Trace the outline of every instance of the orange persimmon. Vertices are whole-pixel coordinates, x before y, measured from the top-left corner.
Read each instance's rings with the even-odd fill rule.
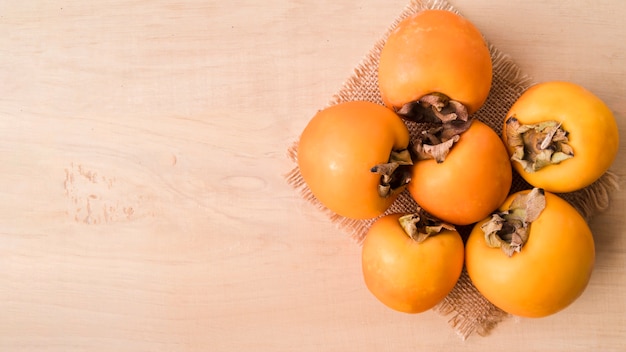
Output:
[[[392,214],[381,217],[371,226],[365,238],[362,249],[362,269],[365,283],[368,289],[378,300],[391,309],[406,313],[419,313],[434,307],[438,303],[452,290],[461,274],[464,260],[464,251],[463,242],[458,232],[452,227],[439,223],[435,223],[422,212],[413,214]]]
[[[524,92],[510,109],[503,125],[502,136],[512,160],[514,169],[532,186],[543,188],[548,191],[560,193],[576,191],[593,183],[609,169],[617,155],[619,147],[619,133],[617,123],[611,110],[601,99],[580,85],[564,81],[550,81],[534,85]]]
[[[366,101],[351,101],[331,106],[320,111],[310,120],[301,135],[297,151],[299,169],[303,179],[315,197],[326,207],[341,216],[357,219],[373,218],[382,214],[393,202],[406,185],[408,173],[406,169],[411,163],[411,158],[407,149],[409,142],[409,132],[402,119],[389,109],[381,105]]]
[[[475,112],[486,102],[492,83],[492,63],[489,49],[479,30],[468,20],[452,12],[444,10],[423,10],[400,22],[388,37],[381,51],[378,73],[379,87],[383,101],[387,106],[400,111],[406,104],[410,104],[429,94],[438,94],[464,105],[470,115]]]
[[[512,181],[512,169],[506,149],[500,138],[489,126],[478,120],[472,120],[469,129],[462,133],[443,161],[431,159],[417,161],[412,168],[411,177],[408,189],[412,198],[425,210],[441,220],[457,225],[467,225],[482,219],[500,206],[509,193]]]
[[[574,207],[557,195],[536,188],[532,190],[520,191],[508,197],[498,211],[475,225],[467,241],[465,259],[467,271],[473,283],[481,294],[495,305],[510,314],[526,317],[543,317],[557,313],[573,303],[583,293],[589,282],[594,267],[595,251],[593,235],[587,223]]]

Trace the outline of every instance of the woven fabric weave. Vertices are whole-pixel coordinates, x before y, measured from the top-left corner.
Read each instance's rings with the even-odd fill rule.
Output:
[[[450,325],[463,340],[474,333],[484,336],[490,333],[495,326],[509,315],[493,305],[482,296],[472,284],[470,278],[464,270],[454,289],[434,310],[449,318]],[[383,104],[378,87],[377,70],[380,53],[388,35],[402,20],[420,11],[427,9],[443,9],[462,15],[450,4],[445,0],[412,0],[401,12],[381,38],[374,45],[340,89],[329,101],[328,106],[344,102],[361,100]],[[499,134],[505,117],[509,109],[524,91],[533,84],[532,80],[520,70],[511,57],[501,52],[489,43],[493,66],[493,78],[492,87],[487,101],[473,117],[487,124]],[[313,195],[300,175],[297,165],[297,140],[288,150],[288,156],[296,165],[286,176],[287,182],[297,190],[302,197],[322,212],[343,231],[350,235],[360,244],[374,220],[355,220],[342,217],[325,208]],[[609,171],[593,184],[579,191],[559,195],[571,204],[588,220],[596,214],[608,208],[611,193],[618,188],[618,180],[616,175]],[[405,190],[386,213],[413,212],[417,205]],[[532,188],[515,172],[511,192]],[[421,125],[413,123],[406,122],[412,138],[421,132]],[[465,238],[469,232],[470,226],[457,228]]]

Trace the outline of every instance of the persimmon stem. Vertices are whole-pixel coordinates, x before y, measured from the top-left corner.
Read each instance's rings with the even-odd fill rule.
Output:
[[[521,252],[522,248],[528,240],[529,236],[529,231],[531,223],[537,219],[545,207],[545,193],[543,189],[539,188],[534,188],[530,193],[517,195],[506,211],[494,213],[489,221],[486,222],[480,227],[484,234],[487,245],[493,248],[501,248],[504,253],[510,257],[516,252]]]
[[[388,162],[373,166],[370,171],[380,175],[380,180],[378,190],[379,195],[384,198],[399,193],[410,181],[410,168],[413,163],[411,155],[408,149],[403,149],[399,150],[392,150]]]
[[[443,123],[458,120],[468,121],[469,117],[467,109],[462,103],[451,99],[444,94],[435,92],[426,95],[415,101],[409,102],[395,112],[403,118],[411,121],[423,123]]]
[[[453,146],[460,139],[460,135],[470,127],[472,118],[469,115],[466,107],[460,102],[453,100],[441,93],[432,93],[422,97],[415,101],[406,104],[395,111],[398,115],[407,120],[418,123],[434,124],[434,126],[425,130],[417,138],[414,144],[415,148],[414,152],[418,160],[434,159],[439,163],[443,162]]]
[[[513,148],[512,160],[521,164],[525,171],[531,173],[539,170],[549,165],[557,164],[574,156],[573,148],[568,143],[568,132],[564,130],[559,122],[551,120],[535,124],[521,124],[515,116],[511,116],[506,122],[506,133],[508,145]]]
[[[453,225],[443,222],[427,213],[422,208],[418,208],[415,213],[404,215],[399,218],[400,224],[409,237],[416,242],[420,243],[427,239],[428,237],[433,236],[445,230],[455,231],[455,227]]]

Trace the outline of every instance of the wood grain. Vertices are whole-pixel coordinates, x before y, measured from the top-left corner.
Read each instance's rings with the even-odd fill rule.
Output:
[[[292,166],[284,153],[316,110],[323,107],[407,2],[378,0],[329,2],[171,1],[96,1],[33,1],[0,3],[0,224],[0,351],[321,351],[507,350],[619,351],[626,345],[626,248],[623,192],[614,194],[610,209],[592,221],[599,257],[589,288],[574,305],[554,316],[538,320],[509,319],[486,338],[475,336],[464,342],[456,337],[444,318],[430,311],[417,316],[397,314],[381,306],[366,290],[360,277],[359,247],[295,194],[282,178]],[[626,6],[618,1],[547,2],[537,1],[453,0],[453,4],[479,27],[490,41],[514,58],[534,80],[565,79],[584,85],[604,99],[615,112],[621,133],[626,128],[626,27],[622,19]],[[612,169],[621,176],[626,172],[624,158],[620,156]]]

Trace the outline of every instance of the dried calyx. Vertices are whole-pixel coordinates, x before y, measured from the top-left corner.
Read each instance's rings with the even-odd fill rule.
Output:
[[[410,182],[410,178],[411,172],[410,168],[413,164],[411,155],[408,149],[397,150],[399,151],[394,150],[390,153],[390,157],[388,163],[379,164],[372,167],[370,171],[380,175],[380,180],[378,188],[379,197],[380,196],[384,198],[398,193],[403,190],[406,185]]]
[[[545,207],[545,194],[543,189],[539,188],[535,188],[526,194],[518,194],[512,202],[506,211],[492,214],[492,218],[481,226],[482,231],[484,232],[487,245],[493,248],[501,248],[504,253],[510,257],[516,252],[520,252],[525,243],[528,241],[531,223],[537,219]]]
[[[443,222],[427,213],[422,209],[418,207],[415,213],[404,215],[399,218],[400,224],[409,237],[418,243],[422,242],[429,237],[437,234],[445,230],[451,231],[455,231],[455,227],[453,225]]]
[[[459,140],[461,134],[469,128],[471,123],[471,119],[465,106],[459,102],[451,99],[445,95],[440,93],[432,93],[422,97],[418,100],[408,103],[396,110],[396,113],[403,118],[415,122],[433,124],[433,127],[424,130],[414,143],[414,152],[418,160],[434,159],[439,163],[443,162],[454,144]]]
[[[526,172],[534,172],[546,166],[559,163],[574,156],[573,148],[568,144],[568,134],[557,121],[547,121],[535,124],[521,124],[515,116],[511,116],[506,122],[506,130],[507,142],[514,151],[511,159],[520,163]]]

